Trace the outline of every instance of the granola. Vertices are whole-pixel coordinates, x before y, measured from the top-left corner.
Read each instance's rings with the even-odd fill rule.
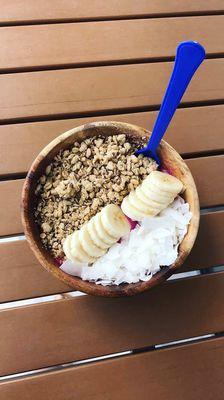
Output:
[[[123,199],[130,191],[135,189],[148,174],[158,167],[152,159],[141,156],[136,157],[134,153],[137,148],[141,147],[142,143],[135,143],[123,134],[104,137],[92,137],[84,140],[80,143],[75,142],[71,148],[60,152],[47,167],[44,175],[40,178],[36,188],[37,204],[35,212],[35,219],[40,228],[40,235],[43,245],[56,257],[63,256],[62,244],[65,237],[78,229],[106,205],[111,203],[120,205]]]

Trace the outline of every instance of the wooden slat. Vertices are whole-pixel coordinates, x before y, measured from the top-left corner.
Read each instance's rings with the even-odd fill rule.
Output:
[[[50,274],[46,272],[36,259],[29,248],[28,243],[24,240],[0,243],[0,257],[1,261],[0,268],[0,302],[4,302],[65,292],[72,290]],[[214,212],[201,216],[199,232],[195,245],[191,254],[179,272],[183,272],[191,270],[196,270],[202,268],[207,268],[224,264],[224,255],[223,251],[224,245],[224,212]]]
[[[5,125],[0,126],[0,174],[7,174],[27,171],[32,161],[42,148],[61,133],[74,127],[91,121],[108,120],[112,120],[133,123],[151,130],[157,114],[157,112],[142,112],[138,113],[110,115],[100,117],[84,118],[28,123]],[[172,145],[182,154],[190,154],[202,152],[219,151],[224,149],[223,131],[224,121],[224,105],[187,108],[177,110],[174,118],[169,127],[165,139]]]
[[[1,261],[0,268],[0,302],[4,302],[47,295],[64,292],[72,289],[70,288],[55,278],[42,267],[38,262],[31,251],[26,241],[27,240],[21,240],[5,243],[0,243],[0,257]]]
[[[20,204],[22,187],[24,180],[20,179],[18,180],[10,181],[6,181],[0,182],[0,236],[14,234],[12,233],[17,233],[22,232],[22,225],[20,215]]]
[[[118,400],[123,399],[134,400],[138,398],[142,400],[154,399],[161,400],[171,400],[175,399],[188,400],[222,400],[224,388],[223,378],[224,360],[224,338],[222,337],[171,348],[137,354],[110,360],[102,361],[88,365],[74,367],[55,372],[51,372],[0,384],[0,399],[22,400],[39,400],[42,393],[45,400],[72,400],[76,398],[80,400],[90,399],[95,400]]]
[[[0,76],[1,97],[0,102],[0,119],[4,120],[27,117],[35,117],[76,113],[119,109],[133,107],[154,106],[159,104],[169,78],[173,63],[151,63],[142,64],[88,68],[82,68],[13,74],[4,74]],[[223,98],[224,84],[223,76],[224,70],[224,59],[212,59],[205,61],[194,78],[189,89],[183,98],[184,102],[219,100]]]
[[[224,156],[212,156],[210,157],[204,157],[186,160],[196,180],[198,190],[200,199],[200,203],[202,207],[224,204],[224,191],[222,190],[223,186],[224,166]],[[5,235],[14,234],[22,232],[22,226],[20,218],[20,203],[21,191],[24,180],[22,179],[0,182],[0,236]]]
[[[200,221],[198,236],[196,240],[195,244],[191,253],[184,264],[182,268],[179,272],[199,269],[203,268],[207,268],[224,264],[224,251],[223,253],[224,245],[224,212],[220,211],[218,212],[214,212],[202,215]]]
[[[185,280],[170,281],[142,295],[129,298],[104,299],[90,296],[83,296],[70,299],[32,305],[0,311],[0,324],[1,328],[0,347],[1,360],[0,365],[0,375],[19,372],[68,362],[152,345],[179,339],[223,331],[224,327],[223,313],[224,309],[224,272],[211,275],[199,276]]]
[[[16,2],[13,0],[0,0],[1,9],[0,22],[6,23],[15,22],[53,20],[70,20],[106,18],[114,17],[143,16],[165,14],[171,14],[201,12],[212,12],[224,10],[223,4],[223,0],[197,0],[197,3],[193,0],[186,0],[182,3],[177,0],[169,0],[169,2],[164,2],[164,0],[151,0],[153,1],[143,0],[138,1],[132,0],[112,0],[108,1],[100,0],[81,0],[77,1],[63,0],[40,0],[37,2],[34,0],[29,0],[29,6],[28,8],[26,0],[21,0]]]
[[[224,204],[224,155],[219,155],[221,156],[205,157],[186,160],[186,162],[190,169],[195,179],[199,194],[200,206],[204,207]]]
[[[204,45],[207,54],[222,53],[223,49],[222,37],[224,21],[224,15],[213,16],[187,17],[117,21],[94,22],[62,24],[54,24],[39,26],[0,27],[1,44],[0,51],[0,70],[51,66],[68,65],[134,60],[141,60],[174,56],[177,44],[190,37]],[[120,39],[114,41],[114,36]]]

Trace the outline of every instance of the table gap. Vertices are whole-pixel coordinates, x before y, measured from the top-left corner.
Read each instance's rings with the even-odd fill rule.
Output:
[[[215,338],[220,338],[224,336],[224,332],[216,332],[211,334],[205,334],[200,336],[187,338],[175,341],[164,343],[155,344],[155,345],[147,347],[130,350],[122,352],[103,355],[97,357],[85,359],[78,361],[74,361],[67,363],[50,366],[28,371],[24,371],[8,375],[4,375],[0,377],[0,382],[8,382],[18,380],[18,379],[32,377],[45,374],[45,373],[58,371],[65,370],[83,365],[87,365],[105,361],[105,360],[109,360],[116,359],[138,354],[164,350],[172,348],[174,349],[184,345],[185,346],[198,343],[205,341],[212,340]]]
[[[71,113],[63,113],[51,115],[47,114],[48,115],[42,115],[31,117],[23,117],[4,119],[0,119],[0,125],[5,125],[23,123],[41,122],[48,121],[52,121],[64,119],[83,118],[102,116],[107,116],[119,114],[130,114],[135,112],[158,111],[160,107],[159,103],[151,106],[143,106],[125,107],[108,109],[96,110],[98,111],[91,110],[87,112]],[[181,104],[178,108],[182,109],[183,108],[190,108],[208,106],[224,105],[224,98],[220,99],[206,100],[199,101],[185,102]]]
[[[178,17],[184,17],[205,16],[220,15],[224,15],[224,9],[222,10],[198,11],[188,11],[168,13],[146,13],[135,15],[122,15],[118,16],[114,15],[101,17],[92,17],[74,18],[50,19],[46,18],[40,19],[35,20],[35,19],[22,20],[14,21],[5,21],[7,22],[0,21],[0,27],[6,27],[30,25],[60,24],[79,23],[92,22],[115,21],[120,20],[153,19],[173,18]]]

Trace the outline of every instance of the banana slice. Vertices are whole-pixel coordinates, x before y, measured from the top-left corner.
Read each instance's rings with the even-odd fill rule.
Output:
[[[111,236],[117,240],[118,239],[124,236],[129,233],[130,229],[130,225],[125,216],[118,205],[110,204],[106,206],[101,210],[101,218],[102,224],[104,228],[108,233]]]
[[[130,206],[132,206],[138,210],[139,211],[144,213],[149,216],[153,216],[159,213],[160,211],[160,209],[151,207],[150,202],[148,202],[148,204],[140,200],[137,196],[135,191],[133,191],[129,193],[128,198]]]
[[[84,250],[80,242],[79,235],[79,231],[75,231],[71,236],[70,249],[71,250],[69,250],[72,257],[71,259],[73,260],[73,259],[83,263],[92,263],[96,260],[95,258],[88,255]]]
[[[102,224],[101,217],[101,213],[97,213],[93,219],[93,221],[94,227],[97,232],[98,237],[106,244],[110,246],[109,247],[113,245],[113,244],[118,240],[110,236],[104,228]]]
[[[64,242],[63,247],[65,254],[67,258],[75,261],[76,260],[82,263],[93,263],[96,259],[105,254],[106,250],[110,247],[119,239],[130,231],[130,225],[125,216],[119,207],[111,204],[105,207],[78,231],[75,232],[67,237]]]
[[[71,261],[72,257],[71,252],[70,253],[71,241],[72,235],[68,235],[70,236],[67,236],[63,244],[63,250],[66,256],[66,258],[70,259]]]
[[[158,171],[152,171],[149,175],[145,180],[149,185],[153,184],[164,192],[166,192],[170,194],[174,194],[175,196],[182,191],[183,187],[183,185],[181,181],[175,177],[166,173]]]
[[[108,249],[110,246],[110,244],[104,242],[100,237],[95,227],[94,220],[95,217],[94,217],[88,222],[87,227],[87,229],[90,236],[95,245],[102,249]]]
[[[87,224],[83,226],[79,232],[79,238],[81,245],[84,250],[90,257],[94,257],[97,258],[101,256],[105,253],[105,250],[102,249],[96,246],[92,240],[87,228],[87,225],[89,224]]]
[[[144,212],[137,209],[131,205],[129,200],[129,196],[126,196],[123,200],[121,206],[121,208],[124,214],[130,218],[134,221],[140,221],[144,218],[147,217],[147,214],[143,213]]]
[[[147,205],[149,205],[153,208],[158,210],[158,212],[162,210],[164,207],[164,205],[163,204],[156,201],[151,198],[147,197],[143,191],[141,186],[138,186],[135,190],[135,191],[137,198]]]
[[[174,195],[169,194],[166,192],[164,192],[160,189],[154,185],[150,184],[144,180],[141,185],[141,188],[145,196],[152,200],[164,205],[164,207],[165,207],[173,201],[174,197]]]

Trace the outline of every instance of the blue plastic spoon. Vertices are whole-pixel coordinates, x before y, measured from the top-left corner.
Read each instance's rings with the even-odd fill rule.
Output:
[[[171,120],[180,102],[182,97],[186,90],[191,79],[205,57],[205,50],[199,43],[192,41],[187,41],[179,44],[177,48],[174,67],[161,105],[160,110],[153,128],[153,130],[149,140],[147,146],[136,151],[136,155],[143,154],[144,156],[151,157],[160,165],[160,160],[157,153],[157,149],[161,140],[164,135]]]

